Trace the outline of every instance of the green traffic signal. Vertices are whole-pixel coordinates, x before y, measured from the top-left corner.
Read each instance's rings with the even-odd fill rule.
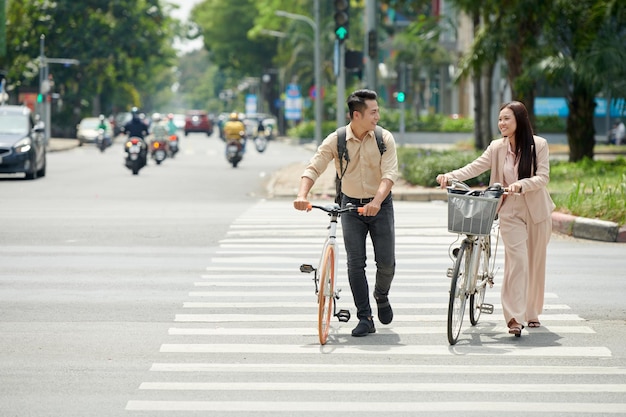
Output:
[[[396,97],[398,102],[401,103],[405,102],[406,96],[407,95],[403,92],[398,92]]]
[[[345,40],[347,37],[348,32],[346,28],[343,26],[338,27],[335,32],[338,40]]]
[[[334,15],[336,39],[341,42],[348,38],[349,32],[349,24],[350,0],[334,0],[334,7],[335,11]]]
[[[37,97],[37,103],[42,103],[43,101],[43,94],[38,94]]]

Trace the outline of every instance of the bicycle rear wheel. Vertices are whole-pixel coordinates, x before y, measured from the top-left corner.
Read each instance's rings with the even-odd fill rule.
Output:
[[[467,274],[469,266],[472,245],[468,242],[464,240],[457,254],[456,260],[451,279],[451,283],[449,301],[448,311],[447,330],[448,340],[451,345],[456,344],[462,325],[467,297],[466,285],[468,278]]]
[[[318,332],[320,344],[324,345],[326,343],[330,329],[330,322],[334,312],[334,293],[335,271],[335,254],[333,246],[327,246],[320,263],[320,268],[318,300]]]
[[[490,242],[490,236],[486,236],[485,239],[486,240],[485,245],[480,250],[480,257],[478,265],[477,278],[478,276],[477,283],[478,287],[476,288],[474,293],[470,295],[470,303],[469,307],[470,315],[470,321],[472,325],[476,325],[478,323],[482,310],[481,310],[484,300],[487,286],[490,284],[484,280],[489,276]]]

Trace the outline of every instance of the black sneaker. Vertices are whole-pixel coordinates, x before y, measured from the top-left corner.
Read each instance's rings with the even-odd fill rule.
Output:
[[[359,323],[352,331],[352,336],[357,337],[361,337],[366,336],[371,333],[375,333],[375,328],[373,320],[371,319],[360,319]]]
[[[381,323],[385,325],[391,323],[393,319],[393,311],[390,305],[387,295],[383,295],[374,291],[374,297],[377,303],[378,317]]]

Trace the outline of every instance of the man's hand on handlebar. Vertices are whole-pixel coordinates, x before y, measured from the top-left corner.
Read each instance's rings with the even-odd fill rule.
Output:
[[[298,196],[294,201],[293,204],[295,209],[303,211],[309,211],[311,210],[310,206],[310,202],[305,198],[307,197],[302,197]]]

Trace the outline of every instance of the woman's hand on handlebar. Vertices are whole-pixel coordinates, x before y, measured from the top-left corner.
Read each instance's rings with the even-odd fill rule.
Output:
[[[448,185],[450,183],[451,177],[446,174],[439,174],[438,176],[437,174],[436,181],[439,183],[440,187],[440,188],[445,189]]]

